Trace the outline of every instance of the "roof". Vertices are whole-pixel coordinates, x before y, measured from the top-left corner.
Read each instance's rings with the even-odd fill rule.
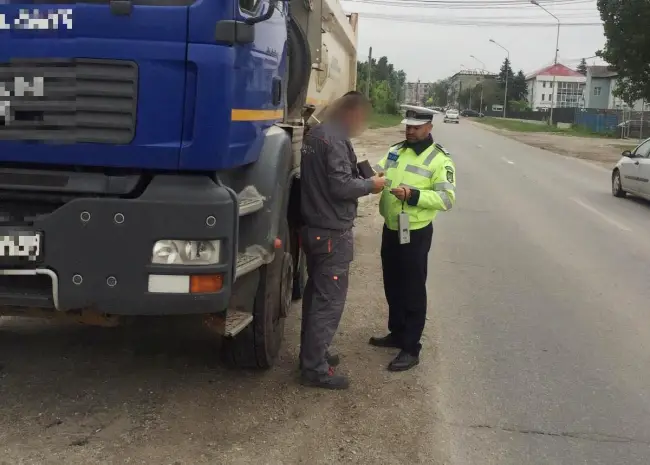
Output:
[[[587,68],[590,75],[594,78],[608,78],[615,77],[619,74],[606,65],[599,65],[597,66],[590,66]]]
[[[483,70],[466,70],[468,69],[457,72],[452,77],[451,75],[450,80],[454,80],[456,77],[465,76],[481,76],[485,78],[495,78],[499,75]]]
[[[545,76],[568,77],[584,77],[582,74],[560,63],[558,63],[546,67],[542,69],[532,73],[526,77],[527,80],[535,78],[539,76]]]

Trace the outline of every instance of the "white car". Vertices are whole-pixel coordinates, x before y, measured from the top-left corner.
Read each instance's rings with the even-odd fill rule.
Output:
[[[460,118],[458,110],[454,109],[450,109],[445,112],[444,120],[443,121],[444,123],[451,122],[458,124]]]
[[[622,153],[622,157],[615,166],[612,172],[612,194],[616,197],[625,197],[627,193],[633,194],[650,200],[650,137],[631,151],[627,150]]]

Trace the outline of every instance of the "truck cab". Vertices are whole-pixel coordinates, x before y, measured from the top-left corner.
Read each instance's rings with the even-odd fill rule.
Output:
[[[108,324],[123,318],[168,315],[196,317],[227,339],[224,352],[236,365],[269,368],[279,349],[284,321],[293,298],[299,298],[305,271],[297,238],[299,226],[299,153],[306,116],[316,107],[307,103],[309,90],[327,91],[318,63],[324,38],[322,13],[345,19],[337,3],[327,0],[310,3],[273,0],[98,0],[77,2],[9,0],[0,5],[0,237],[7,252],[0,257],[0,315],[64,317]],[[313,73],[312,50],[320,50]]]

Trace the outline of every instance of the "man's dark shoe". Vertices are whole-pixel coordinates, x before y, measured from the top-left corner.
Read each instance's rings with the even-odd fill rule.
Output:
[[[334,367],[338,366],[340,363],[340,356],[337,354],[330,354],[328,351],[326,354],[326,360],[329,366]],[[303,362],[299,361],[299,369],[302,370],[302,363]]]
[[[391,333],[383,337],[370,337],[369,344],[376,347],[393,348],[400,348],[400,347],[394,336]]]
[[[344,390],[349,388],[349,379],[345,376],[335,374],[334,369],[330,368],[327,374],[322,374],[302,373],[301,378],[301,384],[308,387],[314,387],[332,390]]]
[[[396,372],[409,370],[419,364],[419,357],[410,354],[402,350],[390,363],[388,366],[388,370],[391,371]]]

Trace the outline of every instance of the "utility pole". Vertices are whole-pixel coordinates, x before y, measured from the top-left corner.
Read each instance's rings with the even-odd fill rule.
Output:
[[[508,89],[509,71],[511,67],[510,60],[510,54],[509,50],[492,39],[488,40],[507,52],[507,62],[508,66],[506,67],[505,86],[504,97],[503,114],[503,118],[506,118],[507,113],[507,103]]]
[[[370,96],[370,92],[371,74],[372,69],[371,65],[372,55],[372,47],[370,47],[369,50],[368,60],[367,73],[366,92],[366,96],[369,100]]]
[[[554,59],[554,68],[555,68],[558,63],[559,41],[561,23],[559,18],[549,11],[544,7],[536,0],[530,0],[530,3],[540,8],[555,19],[557,22],[557,31],[555,52]],[[551,105],[549,119],[549,124],[553,125],[553,111],[555,103],[556,90],[556,77],[557,69],[554,69],[553,78],[552,82]]]
[[[482,66],[482,79],[479,85],[480,85],[481,89],[480,98],[480,102],[479,113],[482,113],[483,107],[483,91],[485,76],[485,63],[477,58],[476,56],[472,55],[469,56],[483,65]]]
[[[646,104],[645,97],[642,101],[640,123],[639,143],[641,143],[643,136],[644,116]]]

